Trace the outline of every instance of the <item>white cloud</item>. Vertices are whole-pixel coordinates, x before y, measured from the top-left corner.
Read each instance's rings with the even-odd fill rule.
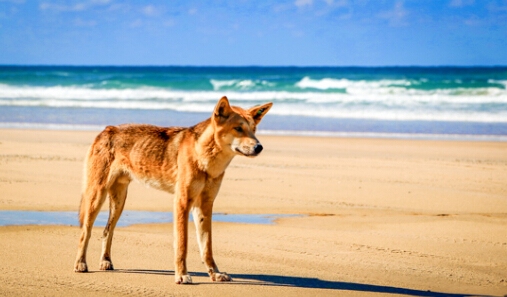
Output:
[[[474,0],[451,0],[451,2],[449,4],[450,7],[460,8],[461,7],[472,5],[474,4]]]
[[[87,6],[83,3],[78,3],[71,5],[65,5],[55,4],[47,2],[42,2],[39,6],[40,11],[41,10],[50,10],[59,12],[74,11],[81,11],[86,10]]]
[[[301,38],[305,36],[305,32],[302,30],[296,30],[292,31],[292,36],[297,38]]]
[[[93,3],[99,5],[104,5],[108,4],[112,2],[111,0],[90,0],[90,3]]]
[[[474,27],[475,26],[479,26],[483,24],[482,20],[475,16],[473,16],[469,18],[464,20],[464,24],[468,26]]]
[[[408,16],[409,12],[404,8],[404,4],[403,1],[397,1],[392,9],[388,11],[382,12],[377,16],[381,18],[388,20],[390,26],[395,27],[407,25],[406,17]]]
[[[133,28],[138,28],[142,26],[143,25],[143,21],[140,19],[136,19],[136,20],[130,23],[130,27]]]
[[[312,6],[313,4],[313,0],[296,0],[294,4],[298,7],[301,8],[307,6]]]
[[[83,20],[80,18],[78,18],[74,20],[74,25],[78,27],[95,27],[97,23],[95,20]]]
[[[348,0],[324,0],[322,1],[326,4],[324,5],[316,5],[318,9],[316,11],[314,15],[318,17],[330,14],[331,13],[336,14],[337,11],[339,11],[343,14],[344,10],[348,10],[347,17],[345,18],[339,17],[339,19],[346,19],[350,18],[352,14],[352,10],[351,5],[350,5]]]
[[[344,7],[349,5],[349,4],[348,0],[324,0],[324,1],[328,6],[339,7]]]
[[[284,13],[293,9],[293,8],[292,4],[277,4],[272,7],[272,11],[276,13]]]
[[[172,27],[176,25],[176,21],[173,19],[169,19],[165,21],[164,21],[163,25],[167,27]]]
[[[158,15],[158,10],[153,5],[149,5],[142,8],[142,13],[147,16],[154,16]]]
[[[23,0],[0,0],[0,2],[9,2],[15,4],[23,4],[27,1]]]
[[[39,9],[42,10],[61,12],[71,12],[84,11],[92,7],[97,6],[106,5],[112,2],[111,0],[90,0],[72,4],[57,4],[46,1],[39,4]]]

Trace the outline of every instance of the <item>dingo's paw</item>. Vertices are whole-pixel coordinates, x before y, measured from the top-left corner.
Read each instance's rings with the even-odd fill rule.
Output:
[[[232,281],[232,279],[227,273],[223,272],[221,273],[214,273],[210,275],[210,277],[212,281],[221,282],[225,282]]]
[[[87,264],[84,262],[76,262],[75,266],[74,271],[75,272],[81,273],[88,272]]]
[[[192,284],[192,280],[190,275],[186,274],[188,275],[182,275],[180,276],[176,275],[175,278],[175,283],[178,284]]]
[[[108,260],[102,260],[100,264],[100,270],[114,270],[114,268],[112,262]]]

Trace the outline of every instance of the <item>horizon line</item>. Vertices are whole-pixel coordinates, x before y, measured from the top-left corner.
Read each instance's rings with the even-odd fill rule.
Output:
[[[173,64],[160,65],[156,64],[98,64],[42,64],[44,63],[36,64],[4,64],[0,63],[0,67],[155,67],[173,67],[216,68],[293,68],[507,68],[507,64],[503,65],[482,65],[478,64],[464,65],[440,64],[430,65],[254,65],[250,64],[240,65],[215,65]]]

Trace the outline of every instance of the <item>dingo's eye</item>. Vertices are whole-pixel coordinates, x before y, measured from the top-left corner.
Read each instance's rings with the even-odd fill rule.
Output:
[[[243,131],[242,127],[236,127],[233,129],[240,133],[244,132]]]

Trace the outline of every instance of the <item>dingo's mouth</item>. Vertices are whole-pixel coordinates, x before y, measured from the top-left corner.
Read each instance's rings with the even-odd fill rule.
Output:
[[[240,153],[242,155],[248,157],[254,157],[258,155],[259,154],[254,153],[256,152],[249,154],[247,154],[242,151],[238,148],[235,148],[235,151]]]

